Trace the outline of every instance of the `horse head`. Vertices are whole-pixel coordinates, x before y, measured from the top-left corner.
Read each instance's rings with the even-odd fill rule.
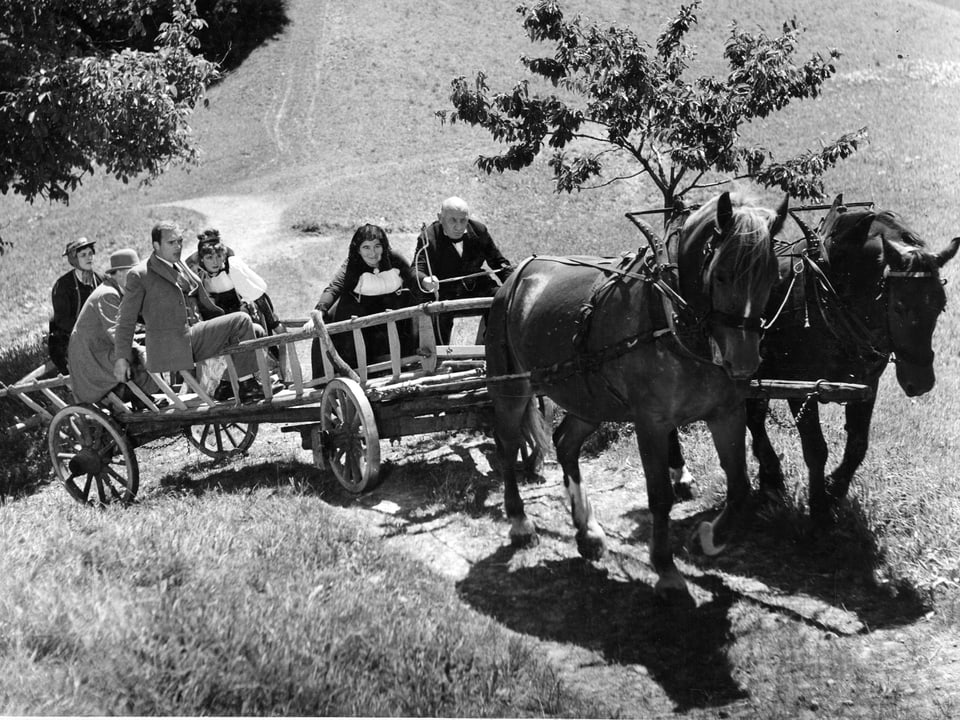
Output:
[[[960,237],[952,239],[945,249],[937,253],[926,250],[916,236],[904,228],[893,213],[881,213],[876,220],[883,226],[880,234],[884,266],[881,297],[886,307],[886,321],[890,347],[894,356],[898,383],[908,396],[922,395],[932,389],[936,381],[933,361],[932,338],[938,318],[945,308],[946,295],[939,271],[960,249]]]
[[[682,229],[678,262],[681,291],[706,329],[714,359],[733,379],[747,379],[756,372],[760,363],[761,316],[778,275],[778,265],[773,249],[773,239],[782,228],[787,214],[788,202],[786,196],[777,211],[749,204],[743,199],[726,192],[702,206],[687,218]]]

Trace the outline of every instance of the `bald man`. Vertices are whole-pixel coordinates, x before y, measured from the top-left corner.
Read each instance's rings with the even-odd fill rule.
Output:
[[[471,218],[467,203],[455,195],[443,201],[437,220],[423,227],[417,242],[415,270],[421,287],[429,293],[438,288],[440,300],[492,296],[513,270],[513,266],[502,254],[491,237],[485,225]],[[438,344],[449,344],[453,321],[449,314],[438,317]],[[471,276],[484,271],[485,263],[491,274]]]

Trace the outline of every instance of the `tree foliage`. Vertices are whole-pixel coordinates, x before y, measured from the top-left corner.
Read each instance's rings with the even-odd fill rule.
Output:
[[[0,9],[0,191],[17,193],[32,201],[38,196],[64,202],[96,165],[124,182],[142,173],[155,178],[170,161],[195,161],[198,152],[192,143],[188,116],[204,99],[206,87],[218,77],[216,65],[199,55],[196,33],[204,27],[192,0],[5,0]],[[149,22],[159,7],[167,14],[150,49],[142,49]]]
[[[551,164],[557,191],[578,190],[646,174],[662,194],[667,207],[692,190],[736,179],[749,179],[765,187],[776,187],[800,199],[820,199],[823,195],[822,173],[856,151],[866,137],[866,127],[842,136],[829,144],[780,161],[765,146],[744,143],[741,130],[752,121],[783,109],[792,101],[818,97],[824,82],[834,75],[838,50],[814,55],[801,64],[795,60],[801,28],[795,20],[783,24],[780,35],[749,32],[733,22],[723,55],[729,70],[724,77],[689,77],[694,52],[685,40],[696,23],[699,0],[685,6],[665,25],[652,48],[627,28],[591,25],[580,17],[565,19],[557,0],[544,0],[532,7],[517,8],[529,39],[553,46],[553,56],[521,57],[522,63],[534,77],[547,80],[564,94],[537,95],[531,92],[529,78],[518,81],[510,92],[492,93],[482,70],[471,83],[464,75],[452,81],[452,120],[482,127],[507,148],[498,155],[478,157],[477,165],[487,173],[527,168],[547,145],[552,150]],[[606,167],[620,174],[605,180],[602,174]]]

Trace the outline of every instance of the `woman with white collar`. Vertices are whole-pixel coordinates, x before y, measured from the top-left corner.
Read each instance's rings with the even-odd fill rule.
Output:
[[[380,226],[365,224],[354,233],[349,246],[347,258],[323,292],[315,308],[324,315],[325,321],[332,322],[369,315],[406,306],[411,300],[409,288],[416,279],[409,263],[391,248],[386,232]],[[389,353],[389,344],[385,325],[362,330],[369,361]],[[356,354],[351,334],[338,334],[333,337],[335,348],[350,366],[356,366]],[[402,348],[407,352],[413,351],[416,341],[411,322],[398,323]],[[312,356],[314,377],[323,376],[323,370],[318,339],[314,341]]]

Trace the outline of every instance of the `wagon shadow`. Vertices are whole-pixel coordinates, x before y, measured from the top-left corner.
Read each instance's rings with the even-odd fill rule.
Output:
[[[725,651],[732,629],[727,614],[736,597],[731,593],[716,592],[711,599],[695,608],[692,604],[666,605],[656,599],[650,584],[614,577],[606,569],[576,558],[550,560],[509,572],[505,569],[516,552],[506,545],[473,565],[469,573],[457,586],[458,593],[469,605],[515,631],[541,640],[576,645],[598,656],[603,664],[623,667],[625,682],[639,683],[637,674],[630,674],[631,666],[643,666],[651,679],[659,684],[676,705],[675,711],[722,706],[747,697],[746,691],[735,680]]]
[[[246,493],[267,489],[297,494],[316,495],[325,499],[334,491],[325,475],[313,466],[295,461],[276,461],[247,464],[236,459],[216,460],[204,460],[193,462],[161,477],[156,494],[186,494],[198,497],[211,493]]]
[[[427,451],[416,457],[417,448],[405,448],[405,454],[414,456],[397,463],[385,462],[381,469],[382,482],[376,488],[357,496],[336,486],[324,498],[329,504],[345,507],[380,507],[385,501],[392,504],[394,516],[411,524],[426,523],[460,513],[474,518],[485,517],[500,518],[499,502],[491,502],[490,496],[500,489],[499,475],[490,468],[489,462],[494,453],[493,440],[465,435],[447,439],[447,444],[438,450],[435,440],[425,441],[422,448]]]

